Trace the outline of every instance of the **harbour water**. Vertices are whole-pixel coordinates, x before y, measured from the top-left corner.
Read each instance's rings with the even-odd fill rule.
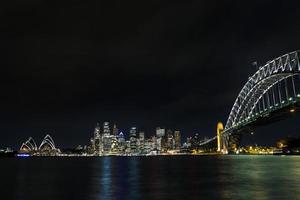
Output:
[[[147,199],[151,200],[158,199],[300,199],[300,157],[294,156],[157,156],[153,157],[79,157],[75,158],[61,157],[52,157],[44,158],[40,157],[24,158],[0,158],[0,173],[1,199],[6,200],[72,200],[127,199]]]

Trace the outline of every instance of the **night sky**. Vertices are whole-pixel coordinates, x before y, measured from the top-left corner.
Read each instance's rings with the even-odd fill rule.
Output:
[[[219,120],[225,123],[235,99],[248,77],[255,72],[255,67],[250,64],[256,61],[262,65],[267,61],[288,52],[300,49],[300,2],[283,0],[222,1],[216,0],[163,1],[159,0],[145,1],[68,1],[20,0],[16,1],[1,1],[0,6],[0,48],[1,52],[0,95],[0,147],[19,147],[22,142],[32,135],[39,144],[46,133],[50,133],[59,147],[65,147],[88,143],[96,123],[105,121],[116,122],[121,131],[128,135],[128,128],[135,125],[149,136],[153,134],[157,126],[181,130],[184,136],[199,133],[202,137],[214,135],[216,124]],[[293,125],[296,120],[289,120],[288,124]],[[293,127],[293,131],[300,129]]]

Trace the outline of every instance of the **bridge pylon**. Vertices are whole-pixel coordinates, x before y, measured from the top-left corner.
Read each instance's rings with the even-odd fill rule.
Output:
[[[220,152],[223,150],[223,146],[222,135],[223,130],[224,132],[224,127],[222,122],[218,122],[217,127],[217,151]]]

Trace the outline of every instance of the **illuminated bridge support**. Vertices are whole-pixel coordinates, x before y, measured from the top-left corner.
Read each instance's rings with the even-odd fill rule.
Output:
[[[222,137],[222,133],[224,130],[223,123],[221,122],[220,121],[217,125],[217,151],[219,152],[223,151],[223,144]]]

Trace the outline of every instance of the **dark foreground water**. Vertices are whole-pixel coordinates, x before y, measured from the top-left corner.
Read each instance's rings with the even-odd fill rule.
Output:
[[[131,199],[151,200],[158,199],[300,199],[300,157],[254,156],[175,156],[171,157],[114,157],[90,158],[0,158],[0,165],[0,200],[65,200]]]

